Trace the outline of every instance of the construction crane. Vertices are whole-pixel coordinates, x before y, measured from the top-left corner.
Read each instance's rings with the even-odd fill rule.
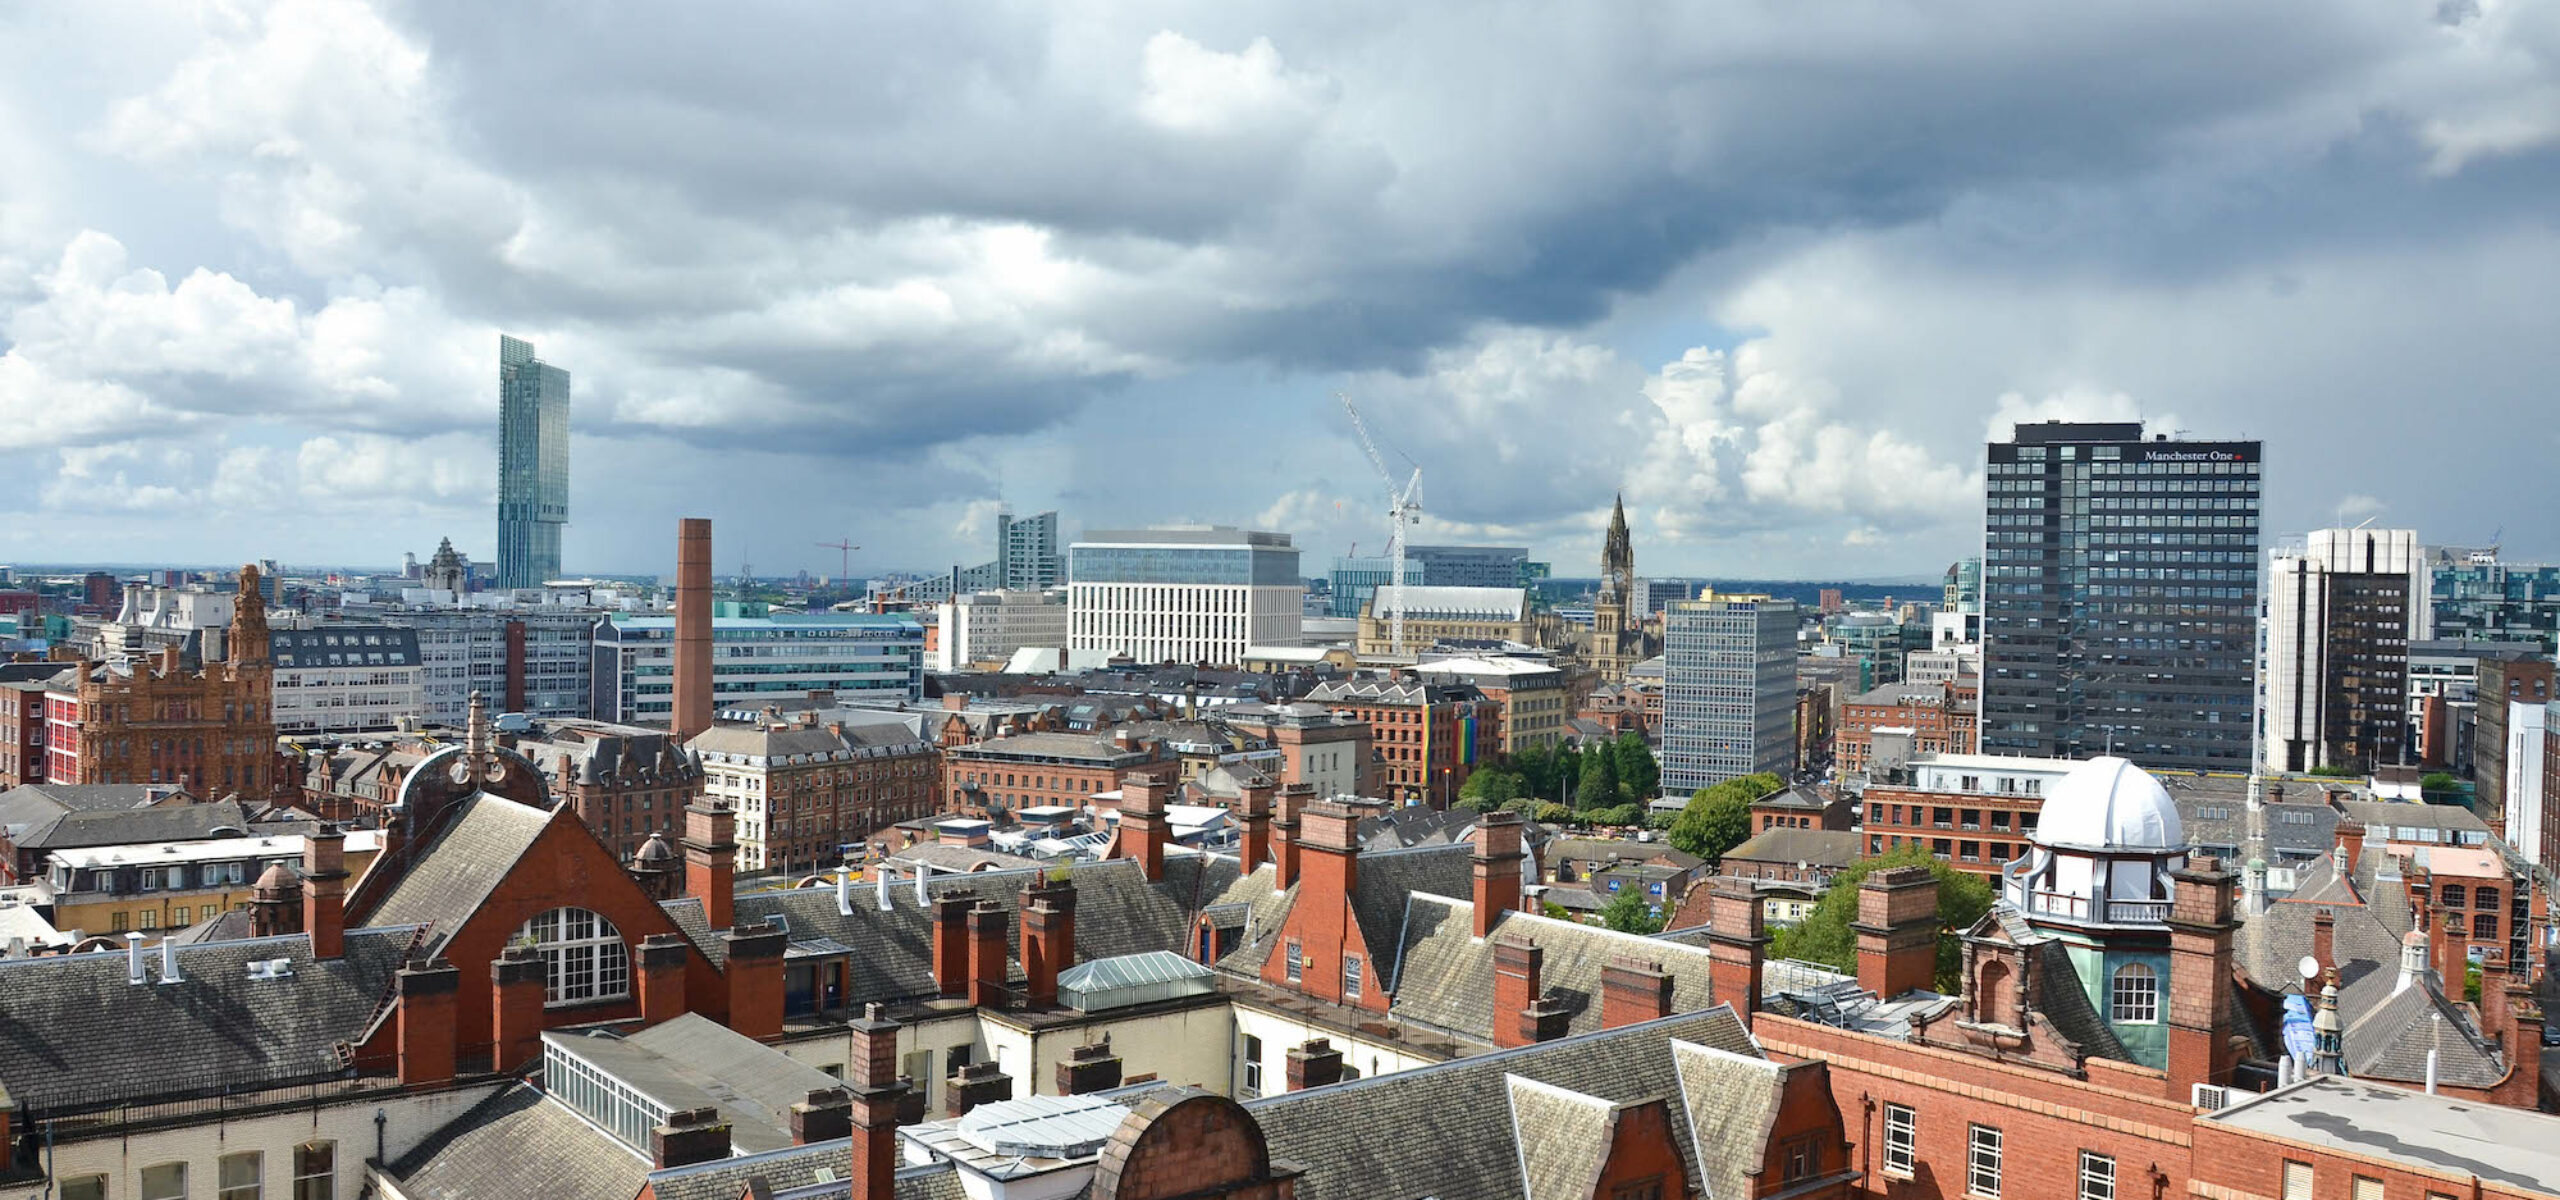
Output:
[[[1406,525],[1419,523],[1422,510],[1421,469],[1417,463],[1400,490],[1395,475],[1385,464],[1360,414],[1346,393],[1336,393],[1358,436],[1361,445],[1387,489],[1389,525],[1388,546],[1395,603],[1389,622],[1391,653],[1401,659],[1407,652],[1405,629]]]
[[[840,571],[836,579],[837,584],[843,584],[850,576],[850,553],[861,548],[847,539],[841,539],[835,542],[820,542],[815,544],[822,548],[834,548],[840,551],[841,560]]]

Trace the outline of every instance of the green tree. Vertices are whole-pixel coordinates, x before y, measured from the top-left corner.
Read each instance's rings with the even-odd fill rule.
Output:
[[[1660,931],[1663,923],[1653,912],[1640,890],[1630,889],[1619,892],[1601,909],[1600,918],[1604,927],[1615,931],[1649,935]]]
[[[1715,860],[1749,837],[1749,807],[1753,802],[1784,786],[1784,781],[1774,774],[1762,773],[1729,780],[1698,791],[1669,827],[1669,839],[1678,850]]]
[[[1631,731],[1621,735],[1611,747],[1613,765],[1620,791],[1628,801],[1641,804],[1655,796],[1660,786],[1659,764],[1641,734]]]
[[[1543,824],[1560,824],[1566,822],[1572,818],[1574,811],[1559,803],[1551,802],[1539,802],[1531,818]]]
[[[1499,767],[1484,767],[1473,772],[1459,791],[1462,805],[1481,813],[1497,810],[1524,794],[1522,775]]]
[[[1936,990],[1953,995],[1959,990],[1962,970],[1960,934],[1981,919],[1993,903],[1990,886],[1982,877],[1960,870],[1917,845],[1907,845],[1859,862],[1837,875],[1816,905],[1799,924],[1776,931],[1771,948],[1772,956],[1816,962],[1850,973],[1856,970],[1855,936],[1849,927],[1857,912],[1859,886],[1875,871],[1892,867],[1925,866],[1937,877],[1940,924],[1936,977]]]
[[[1520,775],[1522,794],[1552,798],[1560,794],[1559,789],[1562,773],[1558,751],[1551,747],[1532,746],[1523,750],[1513,756],[1511,766]]]
[[[1587,756],[1575,794],[1575,806],[1585,811],[1615,806],[1620,800],[1613,758],[1606,746],[1596,748]]]

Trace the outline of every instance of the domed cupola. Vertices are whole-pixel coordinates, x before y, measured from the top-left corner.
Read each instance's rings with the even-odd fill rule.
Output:
[[[2119,757],[2102,757],[2082,763],[2059,781],[2042,805],[2034,841],[2041,846],[2096,851],[2184,851],[2185,843],[2181,818],[2166,788],[2146,771]]]
[[[2029,853],[2004,867],[2001,877],[2002,899],[2031,920],[2055,920],[2083,926],[2125,925],[2156,926],[2166,921],[2173,886],[2169,874],[2186,865],[2184,826],[2167,789],[2150,774],[2122,758],[2108,756],[2081,763],[2055,785],[2042,805]]]

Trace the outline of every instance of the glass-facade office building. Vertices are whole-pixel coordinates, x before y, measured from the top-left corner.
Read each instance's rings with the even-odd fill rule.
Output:
[[[1410,586],[1483,587],[1526,587],[1533,579],[1545,577],[1546,564],[1529,562],[1526,547],[1408,546],[1406,553],[1406,583]],[[1393,585],[1392,559],[1382,556],[1335,558],[1329,577],[1328,615],[1354,619],[1373,598],[1377,588]]]
[[[2254,714],[2262,456],[2259,442],[2193,442],[2146,436],[2140,423],[2018,424],[2013,441],[1988,445],[1983,593],[1984,687],[1979,742],[1984,753],[2086,758],[2112,751],[2151,769],[2249,770]]]
[[[1665,795],[1680,796],[1730,779],[1765,771],[1791,777],[1794,764],[1794,719],[1799,608],[1794,601],[1755,596],[1672,602],[1665,610],[1662,782]]]
[[[2500,562],[2493,551],[2456,551],[2445,548],[2434,553],[2429,573],[2432,638],[2448,640],[2533,643],[2549,654],[2560,642],[2560,566]]]
[[[498,522],[497,587],[508,589],[537,587],[561,575],[561,536],[568,505],[570,374],[537,358],[532,343],[500,335],[501,423]]]
[[[712,622],[712,690],[715,710],[752,709],[779,700],[804,698],[811,692],[833,692],[839,700],[880,699],[918,701],[922,694],[924,635],[920,622],[897,614],[808,613],[750,617],[715,617]],[[661,726],[671,723],[673,710],[674,621],[672,617],[616,618],[597,624],[593,640],[594,715],[601,720]]]

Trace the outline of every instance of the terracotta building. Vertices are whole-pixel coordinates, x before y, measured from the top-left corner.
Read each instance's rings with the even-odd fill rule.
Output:
[[[1978,679],[1968,676],[1960,681],[1886,684],[1847,699],[1842,706],[1839,725],[1833,740],[1838,769],[1845,774],[1867,771],[1875,733],[1881,729],[1909,730],[1910,750],[1915,753],[1946,754],[1974,754],[1980,689]]]
[[[266,799],[278,786],[268,630],[257,568],[243,566],[231,623],[218,660],[208,653],[201,669],[185,669],[177,647],[163,648],[153,659],[122,663],[75,662],[47,688],[46,780],[57,783],[175,783],[201,795]]]
[[[943,784],[946,810],[976,816],[990,816],[1044,806],[1083,807],[1099,795],[1120,790],[1133,771],[1173,768],[1174,755],[1161,744],[1141,739],[1124,729],[1105,735],[1049,732],[1013,734],[944,749]]]
[[[938,808],[937,750],[899,721],[822,722],[810,712],[795,718],[716,724],[696,735],[686,746],[701,763],[704,793],[738,813],[739,867],[751,871],[804,871],[860,859],[873,836],[895,824],[928,816]]]
[[[1448,809],[1475,768],[1494,761],[1500,753],[1501,707],[1472,685],[1423,683],[1406,680],[1355,679],[1320,683],[1306,700],[1349,715],[1371,727],[1375,760],[1371,778],[1378,795],[1396,804],[1423,804],[1436,809]]]

